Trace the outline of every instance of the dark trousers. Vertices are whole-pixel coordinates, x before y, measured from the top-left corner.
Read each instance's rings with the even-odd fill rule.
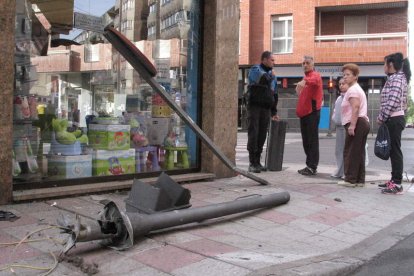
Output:
[[[263,150],[263,148],[266,138],[271,115],[270,113],[270,109],[253,105],[248,107],[247,113],[248,135],[247,149],[249,153],[249,162],[253,165],[258,165],[260,161],[260,156]]]
[[[390,117],[386,122],[389,131],[391,143],[391,148],[390,155],[392,171],[391,174],[391,180],[398,184],[401,184],[403,175],[403,154],[401,150],[401,139],[402,131],[404,130],[406,121],[404,116],[398,116],[394,117]]]
[[[346,134],[344,152],[344,172],[346,181],[352,183],[365,183],[365,147],[370,127],[369,123],[365,118],[358,118],[355,130],[355,135],[351,137],[348,133],[348,129],[350,124],[345,124]]]
[[[300,123],[301,133],[304,151],[306,156],[306,165],[310,168],[316,170],[319,162],[319,142],[318,127],[320,119],[320,110],[317,110],[308,115],[304,117],[300,118]]]

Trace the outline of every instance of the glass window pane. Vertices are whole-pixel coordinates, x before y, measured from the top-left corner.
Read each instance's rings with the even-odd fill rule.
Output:
[[[186,1],[186,5],[173,6],[171,1],[157,2],[151,11],[159,10],[162,15],[167,10],[175,14],[188,14],[187,20],[182,16],[171,16],[167,18],[157,18],[155,12],[149,13],[148,1],[129,0],[119,7],[121,1],[75,0],[74,10],[55,9],[51,0],[43,5],[56,19],[60,13],[62,21],[54,31],[63,31],[52,38],[51,47],[46,47],[49,40],[50,26],[36,19],[41,10],[34,10],[29,1],[16,0],[17,24],[23,24],[16,27],[16,87],[14,95],[14,148],[14,183],[39,182],[142,173],[155,171],[192,168],[198,166],[198,143],[195,135],[173,111],[165,100],[139,75],[122,55],[99,33],[88,30],[89,26],[73,23],[74,12],[103,23],[103,27],[111,24],[139,49],[157,69],[156,81],[164,87],[163,93],[173,102],[181,106],[194,121],[198,122],[199,80],[199,50],[200,0]],[[133,8],[134,12],[121,11]],[[36,34],[30,30],[36,27]]]
[[[272,45],[272,49],[273,53],[282,53],[286,52],[286,45],[285,40],[273,40]]]
[[[293,40],[291,39],[287,39],[287,52],[293,52],[292,43]]]
[[[285,22],[283,21],[273,21],[273,38],[281,37],[285,36]]]
[[[288,24],[287,28],[288,26],[288,37],[292,37],[292,30],[293,32],[292,27],[292,20],[288,20],[287,22]]]

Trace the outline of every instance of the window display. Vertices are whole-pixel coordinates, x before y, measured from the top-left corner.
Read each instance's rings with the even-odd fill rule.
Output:
[[[154,65],[158,72],[156,78],[176,103],[189,113],[194,121],[198,121],[199,82],[198,69],[199,0],[187,1],[175,0],[161,5],[160,1],[124,0],[103,1],[97,0],[44,1],[32,0],[17,0],[16,11],[16,28],[15,77],[13,149],[13,175],[15,184],[91,178],[91,182],[99,181],[100,177],[127,175],[165,170],[197,168],[198,164],[198,145],[196,137],[167,104],[139,75],[102,35],[103,26],[112,25],[136,45]],[[154,27],[168,17],[171,13],[162,12],[155,17],[149,11],[155,4],[160,11],[175,9],[177,13],[184,13],[190,16],[179,18],[170,26],[164,28]],[[76,14],[73,22],[68,21],[66,16],[58,17],[57,13],[68,14]],[[122,22],[136,22],[128,28],[122,28]]]

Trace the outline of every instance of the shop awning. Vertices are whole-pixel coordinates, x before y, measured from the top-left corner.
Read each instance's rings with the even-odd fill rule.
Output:
[[[42,13],[50,24],[51,26],[51,32],[54,33],[68,34],[73,27],[74,0],[32,0],[31,2],[33,5],[33,9],[35,13]]]

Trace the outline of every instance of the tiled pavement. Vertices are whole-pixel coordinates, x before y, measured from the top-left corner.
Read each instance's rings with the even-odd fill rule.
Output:
[[[132,248],[126,251],[117,251],[102,246],[96,242],[79,243],[68,255],[82,258],[85,266],[97,266],[98,275],[213,275],[322,275],[346,270],[359,264],[391,246],[414,231],[412,220],[414,193],[408,191],[409,183],[404,184],[405,194],[400,196],[387,196],[380,193],[376,186],[378,181],[387,179],[389,172],[370,170],[367,174],[367,185],[363,188],[349,188],[337,186],[329,176],[333,166],[321,166],[316,177],[306,177],[297,174],[298,164],[284,164],[284,171],[262,173],[261,176],[271,182],[271,186],[260,186],[248,178],[239,177],[194,183],[183,185],[192,192],[191,204],[195,207],[233,200],[241,196],[252,194],[269,194],[287,190],[291,197],[288,204],[265,210],[244,213],[178,227],[151,234],[138,240]],[[102,206],[97,202],[103,198],[109,198],[121,204],[127,193],[120,192],[104,195],[92,195],[30,203],[8,205],[0,207],[22,217],[14,222],[0,222],[0,244],[18,242],[28,233],[47,227],[47,223],[54,223],[60,214],[66,214],[73,218],[76,212],[87,219],[96,217]],[[64,235],[57,229],[49,229],[32,235],[31,239],[44,239],[40,241],[7,246],[0,245],[0,269],[9,264],[27,264],[32,266],[51,267],[54,261],[49,251],[58,254]],[[80,266],[67,259],[60,263],[50,275],[85,275]],[[42,271],[19,268],[13,268],[17,275],[40,275]],[[15,275],[8,269],[0,271],[0,275]]]

